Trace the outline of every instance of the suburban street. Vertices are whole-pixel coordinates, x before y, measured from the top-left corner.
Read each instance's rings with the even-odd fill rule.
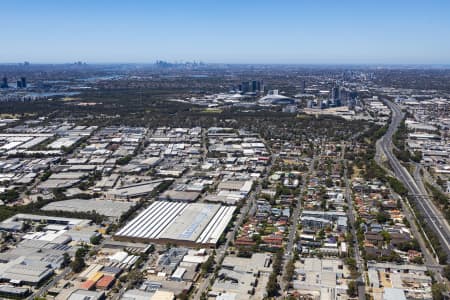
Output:
[[[353,239],[353,251],[358,270],[361,274],[358,280],[361,283],[358,287],[358,296],[361,300],[365,299],[365,271],[364,262],[361,256],[357,239],[357,234],[355,224],[356,219],[355,217],[356,213],[354,209],[353,200],[351,193],[351,189],[349,180],[348,175],[347,162],[344,157],[345,157],[345,143],[343,143],[343,148],[341,157],[344,163],[344,169],[345,191],[345,198],[347,202],[348,208],[347,213],[351,226],[351,231]],[[350,245],[347,246],[350,247]]]
[[[234,240],[239,229],[246,217],[255,213],[256,209],[256,197],[260,194],[261,190],[261,186],[258,182],[253,191],[252,191],[237,217],[235,224],[232,230],[227,233],[226,240],[225,244],[216,249],[215,266],[219,265],[223,260],[225,256],[230,243]],[[211,280],[214,279],[214,273],[208,273],[206,277],[202,278],[198,284],[197,290],[193,293],[193,299],[198,300],[200,299],[203,293],[207,290],[211,283]],[[267,167],[266,176],[269,174],[273,163],[277,156],[272,154],[270,163]]]
[[[283,279],[285,275],[286,271],[286,266],[289,260],[293,258],[294,255],[293,250],[297,229],[299,219],[301,210],[302,198],[303,194],[307,188],[309,176],[313,173],[314,169],[315,163],[319,154],[315,154],[311,161],[307,172],[302,177],[302,186],[297,200],[297,204],[294,209],[290,220],[291,223],[289,228],[289,232],[288,239],[285,250],[285,254],[283,262],[282,274],[280,277],[280,282],[281,290],[283,291],[287,289],[286,283]]]

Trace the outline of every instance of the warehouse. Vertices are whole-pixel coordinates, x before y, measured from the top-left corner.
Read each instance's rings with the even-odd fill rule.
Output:
[[[134,205],[134,203],[128,202],[117,201],[96,199],[72,199],[66,200],[53,202],[48,204],[41,209],[47,211],[57,211],[80,212],[89,212],[94,211],[109,218],[114,219],[118,219],[120,216]]]
[[[158,197],[161,200],[170,200],[184,202],[193,202],[197,200],[200,196],[200,193],[198,192],[187,191],[167,190]]]
[[[30,292],[30,288],[17,287],[10,285],[1,285],[0,288],[0,296],[3,297],[15,299],[25,298]]]
[[[72,146],[76,143],[81,139],[81,136],[71,136],[67,137],[62,137],[53,142],[47,146],[50,149],[60,149],[63,147],[68,148]]]
[[[217,188],[219,190],[235,191],[247,194],[251,191],[253,185],[253,181],[249,180],[244,181],[236,180],[225,180],[221,182],[220,182]]]
[[[39,285],[52,276],[54,272],[52,268],[49,268],[45,262],[33,261],[29,261],[24,257],[20,257],[5,264],[0,264],[0,280],[3,282],[9,282],[18,285],[22,285],[20,284],[35,286]]]
[[[155,180],[153,181],[146,181],[134,184],[126,185],[127,186],[116,187],[115,189],[108,192],[108,195],[114,198],[123,199],[133,198],[145,196],[151,194],[158,186],[164,182],[164,180]]]
[[[215,246],[221,235],[232,218],[235,206],[223,206],[216,204],[194,203],[190,204],[186,203],[163,201],[156,201],[119,231],[116,235],[115,239],[128,241],[151,242],[162,244],[173,243],[173,244],[196,247],[200,245],[212,247]]]
[[[6,226],[11,223],[14,224],[20,224],[26,222],[31,222],[51,224],[56,224],[68,226],[70,228],[76,227],[81,227],[89,225],[93,221],[86,219],[67,218],[61,217],[45,216],[41,215],[25,214],[17,214],[12,217],[7,219],[0,223],[0,226]]]

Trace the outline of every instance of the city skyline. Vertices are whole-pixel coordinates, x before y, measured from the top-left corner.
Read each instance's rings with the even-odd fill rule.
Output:
[[[170,61],[202,61],[208,63],[306,64],[450,64],[450,40],[443,38],[450,35],[450,20],[445,17],[450,8],[450,3],[443,1],[402,1],[369,2],[353,1],[285,1],[281,4],[274,1],[229,1],[225,3],[212,1],[197,1],[190,3],[179,1],[167,1],[163,3],[149,3],[142,1],[123,3],[100,1],[79,1],[75,3],[67,1],[42,1],[18,6],[12,2],[4,3],[0,12],[0,26],[4,27],[0,57],[0,63],[13,63],[27,61],[34,63],[64,63],[78,61],[93,63],[151,63],[158,59]]]

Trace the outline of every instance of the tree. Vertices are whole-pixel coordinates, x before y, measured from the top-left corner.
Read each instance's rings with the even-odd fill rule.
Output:
[[[418,257],[414,257],[411,261],[413,263],[419,264],[423,264],[424,262],[423,263],[423,258],[420,256],[416,256]]]
[[[433,300],[443,300],[444,298],[443,293],[446,289],[445,285],[441,283],[434,283],[432,286],[432,294]]]
[[[347,292],[350,297],[356,297],[358,293],[357,285],[356,281],[353,280],[348,283],[348,288]]]
[[[278,291],[279,287],[277,280],[277,276],[275,273],[271,273],[271,274],[269,277],[268,282],[266,288],[267,293],[269,297],[274,297],[278,295]]]
[[[331,187],[333,186],[333,182],[331,178],[332,177],[327,177],[325,181],[325,185],[330,188]]]
[[[377,222],[382,223],[380,224],[385,223],[389,220],[389,214],[383,211],[379,211],[381,212],[378,212],[376,216]]]
[[[450,265],[446,265],[443,269],[443,274],[449,281],[450,279]]]
[[[19,197],[19,193],[14,189],[10,189],[0,194],[0,199],[6,202],[12,202],[16,201]]]
[[[357,263],[355,259],[351,257],[349,257],[345,259],[345,263],[347,264],[349,268],[352,272],[357,270]]]
[[[44,172],[42,176],[42,179],[40,180],[45,181],[52,175],[52,171],[50,170],[48,170]]]
[[[321,240],[325,239],[325,233],[324,229],[321,229],[318,234],[318,238]]]
[[[85,257],[88,252],[89,248],[87,245],[84,245],[78,249],[77,250],[75,254],[75,259],[70,264],[70,266],[73,272],[78,273],[82,271],[85,266]]]
[[[100,242],[102,238],[103,237],[99,234],[95,235],[90,238],[90,243],[94,245],[96,245],[100,244]]]
[[[144,277],[143,273],[140,271],[135,269],[131,271],[130,271],[127,276],[127,281],[128,281],[130,285],[134,285],[143,281]]]
[[[69,265],[71,260],[69,254],[65,252],[63,255],[63,261],[62,266],[65,267]]]
[[[295,264],[294,259],[290,259],[286,266],[286,270],[285,275],[283,279],[287,282],[290,282],[292,279],[294,275],[295,271]]]
[[[391,238],[390,234],[389,233],[389,232],[383,230],[383,231],[380,232],[381,236],[382,236],[384,241],[388,243],[390,242]]]
[[[72,270],[74,273],[78,273],[82,271],[84,269],[85,265],[84,258],[81,258],[76,256],[74,260],[74,261],[71,262],[70,266]]]
[[[131,161],[132,157],[131,155],[127,155],[127,156],[117,159],[116,163],[119,165],[125,165],[129,163]]]
[[[214,264],[214,257],[213,255],[209,256],[209,257],[206,262],[202,264],[201,269],[202,273],[205,274],[211,271]]]
[[[183,300],[188,300],[189,298],[189,294],[186,292],[182,292],[176,296],[176,299]]]

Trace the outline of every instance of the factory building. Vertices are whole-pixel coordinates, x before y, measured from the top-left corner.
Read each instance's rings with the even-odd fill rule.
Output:
[[[140,214],[120,230],[116,234],[114,238],[117,240],[151,243],[167,244],[168,243],[191,247],[199,246],[214,247],[225,229],[232,218],[236,206],[222,206],[218,204],[192,203],[187,203],[163,201],[156,201]]]

